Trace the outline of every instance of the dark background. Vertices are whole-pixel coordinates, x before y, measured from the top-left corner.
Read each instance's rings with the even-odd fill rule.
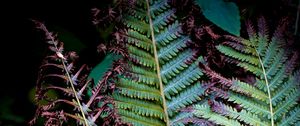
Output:
[[[31,1],[11,1],[8,3],[1,4],[3,7],[1,11],[1,41],[0,39],[1,47],[1,60],[0,103],[0,125],[25,125],[33,116],[35,111],[35,107],[31,97],[29,96],[29,92],[34,88],[39,66],[43,57],[44,57],[47,46],[43,40],[44,37],[42,32],[36,30],[34,24],[29,20],[32,19],[42,21],[50,30],[58,27],[73,34],[77,40],[84,44],[85,48],[82,49],[88,60],[89,59],[93,59],[94,53],[96,50],[96,46],[99,42],[98,33],[95,27],[92,23],[91,8],[96,7],[95,5],[103,4],[106,1],[85,0],[82,2],[71,1],[49,0],[34,1],[30,0]],[[59,32],[55,31],[56,33],[60,34]]]
[[[31,90],[34,88],[39,66],[43,57],[45,56],[46,45],[43,40],[43,34],[35,29],[34,25],[29,19],[35,19],[44,22],[50,30],[58,27],[71,33],[75,36],[77,40],[85,46],[79,54],[85,56],[86,62],[93,63],[98,62],[94,60],[97,43],[98,44],[102,41],[95,27],[92,23],[91,8],[105,5],[110,0],[86,0],[79,2],[75,1],[49,0],[44,0],[36,1],[30,0],[28,1],[11,1],[8,3],[0,3],[2,7],[0,21],[1,19],[0,36],[1,64],[0,99],[0,125],[25,125],[33,116],[35,111],[35,107],[31,97],[29,95]],[[262,14],[268,18],[280,19],[283,16],[291,15],[295,18],[296,10],[296,6],[285,6],[287,0],[274,0],[270,1],[252,0],[232,0],[237,3],[242,13],[242,8],[248,9],[246,14],[245,12],[244,18],[252,18]],[[53,31],[57,33],[57,29]],[[60,34],[59,29],[57,34]]]

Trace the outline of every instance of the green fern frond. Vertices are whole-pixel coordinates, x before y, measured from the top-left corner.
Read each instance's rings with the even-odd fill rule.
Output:
[[[146,22],[142,22],[137,18],[136,18],[133,16],[127,15],[126,18],[122,19],[124,20],[124,23],[127,27],[132,28],[132,29],[137,31],[141,33],[148,33],[147,37],[148,35],[149,37],[149,31],[148,24]]]
[[[180,112],[182,113],[177,113],[179,114],[175,115],[175,117],[170,120],[170,125],[175,126],[184,126],[184,123],[181,121],[187,118],[191,118],[194,117],[193,113],[189,112]]]
[[[130,44],[132,44],[136,46],[137,47],[142,48],[147,51],[151,51],[153,54],[152,43],[151,39],[150,39],[146,36],[136,31],[132,30],[128,30],[127,42]]]
[[[130,8],[127,15],[124,15],[123,21],[125,26],[127,26],[127,46],[129,57],[128,66],[125,73],[119,77],[114,95],[115,102],[120,115],[123,120],[134,125],[141,125],[145,126],[150,125],[175,125],[180,123],[178,115],[182,115],[180,110],[201,100],[200,96],[204,94],[206,88],[198,82],[203,73],[198,67],[198,62],[204,59],[200,58],[197,59],[195,52],[188,48],[187,43],[191,41],[189,37],[184,35],[181,29],[181,25],[176,19],[175,12],[177,11],[169,5],[168,0],[137,0],[137,3],[134,8]],[[177,119],[177,123],[173,122]],[[193,115],[190,113],[189,117]]]
[[[183,49],[187,47],[186,42],[190,41],[188,36],[184,36],[186,37],[182,37],[178,39],[177,39],[172,43],[174,44],[170,44],[166,47],[165,48],[164,50],[160,50],[159,53],[158,57],[161,59],[169,60],[167,59],[174,57]]]
[[[297,90],[299,85],[296,85],[294,84],[299,83],[300,78],[299,80],[300,75],[299,72],[300,74],[299,69],[293,76],[289,77],[289,79],[275,91],[271,94],[273,95],[272,102],[274,105],[275,106],[286,97],[290,94],[289,93],[293,91],[293,90]]]
[[[288,115],[284,117],[283,118],[279,124],[279,126],[285,126],[294,125],[299,125],[299,120],[300,116],[299,112],[300,114],[300,108],[299,106],[294,108],[288,113]],[[298,124],[297,123],[298,121]]]
[[[253,98],[254,98],[258,99],[267,103],[268,101],[268,97],[264,92],[260,90],[256,87],[244,82],[242,82],[238,80],[234,80],[231,87],[229,88],[232,90],[236,92],[242,93],[247,95]]]
[[[229,96],[230,96],[228,100],[238,104],[247,110],[255,114],[262,115],[265,117],[270,113],[268,106],[268,104],[264,102],[255,100],[254,99],[250,99],[250,98],[241,94],[238,94],[233,92],[229,92]]]
[[[233,119],[228,118],[217,113],[211,111],[211,110],[210,106],[206,103],[206,104],[199,105],[195,105],[194,108],[193,112],[196,116],[207,119],[210,121],[216,123],[214,124],[229,126],[241,126],[241,124],[237,121]]]
[[[147,117],[141,116],[131,111],[123,110],[124,109],[119,109],[118,111],[121,116],[122,116],[124,121],[129,122],[130,122],[135,125],[140,126],[148,125],[151,126],[164,126],[164,122],[163,122],[159,120],[155,120],[157,119]]]
[[[279,26],[274,33],[272,38],[269,38],[267,25],[265,19],[261,18],[258,22],[258,34],[250,23],[248,25],[249,40],[243,39],[235,39],[236,43],[231,42],[227,42],[222,45],[217,46],[217,49],[222,53],[228,57],[237,60],[237,65],[252,73],[256,76],[256,81],[253,85],[239,80],[233,80],[230,86],[230,90],[228,94],[229,99],[228,100],[240,105],[242,108],[241,112],[236,112],[231,109],[226,108],[226,110],[231,111],[225,116],[236,116],[237,119],[251,125],[269,125],[273,126],[278,125],[293,125],[300,120],[299,116],[293,116],[299,114],[300,114],[298,101],[300,97],[299,92],[300,89],[299,84],[299,70],[295,69],[298,54],[293,54],[284,48],[282,46],[286,43],[283,34],[286,24],[279,25]],[[290,122],[285,121],[290,119]],[[260,120],[253,120],[256,119]]]
[[[139,115],[148,117],[152,117],[162,119],[164,118],[164,113],[163,108],[159,105],[155,104],[155,102],[153,102],[137,99],[133,99],[130,97],[126,97],[122,95],[114,94],[113,96],[116,101],[115,102],[117,106],[117,108],[123,109],[125,110],[129,110]]]
[[[168,111],[169,115],[173,115],[173,113],[179,110],[181,109],[179,108],[185,108],[187,104],[188,105],[191,104],[201,99],[201,98],[199,97],[203,95],[205,91],[204,88],[201,88],[201,84],[199,83],[198,83],[194,85],[196,86],[191,87],[190,89],[186,90],[178,96],[173,98],[172,99],[172,100],[167,102]]]
[[[192,84],[203,75],[201,71],[199,70],[197,65],[193,64],[195,65],[191,65],[188,69],[183,72],[179,74],[167,83],[164,88],[164,91],[166,98],[170,98],[171,96],[176,94],[182,90],[188,87]]]
[[[253,125],[266,126],[270,125],[268,123],[263,121],[256,115],[251,113],[244,110],[242,110],[239,112],[234,108],[230,106],[224,104],[220,102],[214,102],[213,104],[213,108],[216,109],[218,109],[218,112],[216,113],[221,113],[219,114],[224,115],[231,119],[234,119],[239,121],[243,121],[247,123],[248,124]]]
[[[118,89],[119,89],[121,94],[126,96],[128,97],[132,97],[136,98],[143,99],[151,100],[160,101],[160,92],[155,88],[150,86],[144,85],[141,84],[133,81],[131,81],[127,79],[121,78],[119,81],[118,86],[119,84]]]

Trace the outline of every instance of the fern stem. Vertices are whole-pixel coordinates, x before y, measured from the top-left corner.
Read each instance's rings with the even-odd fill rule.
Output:
[[[266,84],[268,93],[269,103],[270,114],[271,118],[270,116],[271,120],[271,126],[274,126],[274,119],[273,115],[274,117],[272,102],[271,92],[269,87],[269,83],[267,77],[263,63],[259,54],[257,50],[255,50],[259,59],[263,72],[264,76],[265,80],[264,78]]]
[[[60,58],[62,61],[63,67],[66,72],[68,80],[69,80],[71,87],[75,97],[77,103],[80,109],[85,125],[85,126],[89,126],[88,123],[87,119],[86,118],[81,104],[79,99],[77,95],[77,91],[76,91],[74,86],[73,81],[68,70],[67,66],[66,66],[64,57],[60,57]],[[53,44],[58,54],[59,53],[61,53],[57,50],[59,50],[56,44]],[[51,41],[54,43],[55,43],[55,39],[51,36],[50,37]]]
[[[84,122],[86,126],[89,126],[86,118],[81,104],[79,99],[77,95],[77,91],[75,89],[73,82],[66,66],[64,62],[64,60],[65,59],[61,58],[62,59],[62,63],[67,75],[69,81],[72,89],[74,93],[76,100],[77,103],[80,109]]]
[[[149,19],[150,29],[151,33],[152,43],[153,47],[154,55],[156,66],[157,73],[160,87],[160,93],[162,97],[163,107],[165,115],[166,126],[167,124],[167,126],[171,125],[169,123],[169,119],[167,109],[166,101],[164,93],[162,79],[160,73],[160,67],[157,53],[156,42],[154,35],[153,25],[150,12],[149,0],[146,0],[147,7],[147,11]]]

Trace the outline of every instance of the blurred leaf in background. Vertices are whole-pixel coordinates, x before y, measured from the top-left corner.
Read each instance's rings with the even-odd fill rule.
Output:
[[[115,22],[113,23],[111,23],[108,27],[104,28],[101,28],[97,29],[101,38],[104,40],[108,40],[109,37],[113,31],[115,26]]]
[[[36,104],[40,104],[44,105],[48,103],[48,101],[44,100],[42,100],[37,103],[35,101],[36,88],[34,86],[30,91],[28,97],[28,98],[33,104],[38,105]],[[47,97],[51,99],[57,98],[58,96],[57,92],[54,91],[56,90],[49,90],[46,94]]]
[[[14,99],[8,96],[5,96],[1,102],[0,107],[0,125],[11,126],[13,126],[13,124],[20,124],[25,122],[25,119],[22,117],[18,115],[16,115],[11,111],[15,109],[12,108],[12,106],[14,103]],[[9,123],[11,125],[8,125]],[[8,124],[6,124],[7,122]]]
[[[52,31],[56,31],[54,32],[58,34],[58,39],[63,42],[64,42],[65,49],[68,51],[74,51],[78,53],[80,53],[81,50],[87,47],[86,46],[79,38],[78,38],[71,32],[64,28],[56,25],[57,26],[53,26]]]
[[[101,79],[102,79],[103,76],[108,69],[112,67],[113,61],[118,59],[122,56],[118,55],[109,53],[110,54],[107,54],[103,60],[97,65],[93,68],[89,75],[89,78],[93,78],[95,84],[97,84],[97,82]]]
[[[195,0],[196,4],[200,7],[202,11],[204,16],[213,23],[224,30],[234,35],[240,36],[241,23],[240,20],[240,14],[238,6],[235,3],[231,2],[226,2],[223,0]]]

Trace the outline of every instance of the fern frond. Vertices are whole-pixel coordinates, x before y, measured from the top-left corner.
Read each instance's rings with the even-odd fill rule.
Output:
[[[193,64],[195,65],[191,65],[188,69],[183,72],[179,74],[177,74],[177,76],[168,82],[166,86],[165,84],[164,92],[166,97],[169,98],[173,95],[176,94],[189,86],[190,86],[198,79],[203,75],[201,71],[198,69],[197,65]]]
[[[189,118],[193,118],[193,116],[194,118],[193,113],[187,112],[182,112],[178,114],[170,121],[170,125],[175,126],[182,126],[185,124],[183,123],[185,122],[181,121]]]
[[[197,83],[189,89],[184,91],[184,92],[177,96],[172,98],[172,101],[169,101],[167,104],[168,109],[168,113],[171,115],[182,108],[188,107],[186,105],[192,104],[193,103],[199,100],[201,100],[200,96],[204,95],[204,93],[206,89],[201,87],[201,84],[199,83]]]
[[[162,13],[157,16],[153,16],[151,17],[155,19],[153,23],[153,28],[155,32],[161,32],[158,30],[162,29],[173,20],[175,20],[173,19],[177,17],[174,15],[175,11],[175,9],[171,9],[167,11]]]
[[[201,118],[204,118],[219,125],[223,125],[230,126],[228,125],[240,126],[241,124],[237,121],[233,119],[230,119],[217,113],[212,112],[210,106],[206,104],[201,104],[203,105],[196,105],[193,107],[194,109],[192,112],[197,116]]]
[[[160,101],[160,92],[154,87],[149,86],[141,84],[137,82],[129,80],[124,78],[120,78],[119,83],[117,88],[120,88],[120,93],[126,96],[131,97],[135,97],[137,98],[151,100]]]
[[[299,106],[294,108],[288,113],[288,115],[284,117],[283,118],[279,124],[279,126],[285,126],[294,125],[299,125],[300,113],[299,115],[300,111],[300,107]],[[298,124],[297,123],[298,121]]]
[[[239,60],[240,61],[251,64],[256,66],[259,65],[259,59],[258,59],[254,56],[248,54],[242,53],[238,52],[240,51],[235,51],[237,50],[230,48],[232,47],[223,46],[219,46],[218,49],[219,51],[224,53],[226,55],[230,57],[232,57]]]
[[[233,92],[229,94],[229,101],[231,101],[240,105],[244,108],[251,112],[255,114],[264,116],[265,117],[270,113],[267,103],[262,102],[251,99],[249,97],[235,93],[233,93]]]
[[[129,31],[128,29],[127,42],[130,44],[132,44],[136,46],[137,47],[145,49],[147,51],[153,52],[152,46],[151,39],[150,39],[146,36],[136,31],[130,29]]]
[[[269,41],[269,36],[268,27],[266,22],[264,18],[262,17],[263,18],[259,18],[258,21],[258,46],[257,50],[259,54],[265,54],[266,52],[266,48],[267,50],[268,43],[265,42]]]
[[[135,113],[134,112],[121,109],[118,111],[120,115],[124,117],[124,121],[129,122],[130,122],[134,125],[141,126],[145,125],[154,126],[163,126],[164,123],[161,121],[151,118],[142,116]]]
[[[285,116],[290,115],[300,114],[298,110],[299,106],[298,101],[300,96],[298,92],[300,91],[299,82],[299,70],[296,69],[298,54],[293,54],[283,46],[286,42],[283,33],[286,27],[286,24],[279,25],[271,38],[269,38],[268,29],[264,18],[260,18],[258,21],[258,33],[255,32],[255,28],[248,22],[248,28],[249,40],[243,39],[236,39],[231,42],[226,41],[223,45],[217,46],[217,49],[226,56],[237,61],[237,65],[252,73],[256,76],[256,83],[251,84],[234,79],[231,82],[229,86],[228,100],[240,105],[242,108],[241,112],[236,112],[228,108],[225,110],[230,110],[231,116],[235,117],[239,120],[251,125],[269,125],[273,126],[282,124],[283,125],[292,125],[299,121],[299,117],[294,117],[291,123],[285,121]],[[224,79],[216,76],[213,78]],[[287,117],[287,119],[291,119],[293,117]],[[260,120],[254,120],[254,118],[258,119]],[[228,99],[225,96],[224,99]]]
[[[262,91],[257,88],[256,87],[244,82],[242,82],[238,80],[234,80],[231,85],[230,89],[236,92],[238,92],[244,94],[248,96],[252,96],[250,97],[255,98],[265,102],[268,103],[268,96]]]
[[[48,100],[51,102],[47,105],[40,105],[39,108],[43,108],[41,110],[37,109],[37,115],[35,116],[45,116],[48,121],[45,122],[46,124],[52,122],[52,117],[50,116],[52,115],[46,116],[42,114],[49,113],[53,113],[63,110],[56,110],[52,108],[58,103],[61,102],[71,105],[80,111],[75,111],[78,115],[82,117],[78,122],[83,123],[88,126],[88,121],[86,117],[87,112],[83,109],[83,106],[80,99],[81,95],[78,95],[78,93],[75,87],[77,85],[76,81],[79,74],[82,71],[83,67],[74,75],[71,74],[72,72],[73,63],[67,62],[67,61],[66,57],[70,57],[71,56],[65,56],[61,53],[63,53],[63,43],[58,41],[53,34],[54,33],[49,32],[45,25],[37,21],[33,21],[36,23],[38,29],[42,30],[45,34],[48,41],[49,47],[49,48],[55,56],[53,57],[54,61],[53,61],[49,59],[45,59],[45,64],[52,62],[51,64],[58,64],[56,65],[44,65],[42,66],[47,66],[49,67],[54,66],[58,68],[61,68],[57,66],[62,66],[63,73],[59,74],[48,72],[50,73],[44,72],[48,70],[41,71],[44,73],[40,73],[43,78],[41,79],[45,79],[45,77],[51,77],[63,79],[63,82],[66,82],[66,85],[64,87],[60,87],[44,88],[44,89],[39,87],[37,90],[45,90],[43,91],[38,91],[36,92],[41,92],[43,93],[37,95],[41,95],[42,98],[37,98],[38,100],[47,99],[47,97],[45,97],[45,93],[50,89],[54,89],[62,91],[67,91],[67,93],[69,88],[70,90],[71,88],[73,101],[71,101],[64,99],[56,99]],[[36,85],[42,85],[46,82],[41,81]],[[64,112],[61,112],[61,115],[64,115]],[[60,118],[56,119],[60,121]],[[34,118],[32,122],[34,122]],[[75,54],[77,53],[72,53]]]
[[[164,113],[162,108],[158,105],[154,103],[145,101],[145,100],[134,99],[126,97],[125,97],[121,95],[114,94],[114,96],[113,96],[116,101],[115,102],[118,108],[121,108],[125,110],[127,109],[136,113],[142,116],[154,117],[162,119],[164,118]]]
[[[146,33],[150,34],[149,33],[149,29],[148,26],[146,22],[140,22],[140,20],[132,16],[129,15],[124,19],[124,23],[127,27],[132,28],[132,29],[137,31],[143,34]]]
[[[186,37],[182,37],[179,39],[175,40],[175,42],[172,42],[175,44],[171,44],[166,47],[165,48],[164,50],[160,50],[159,53],[158,57],[161,59],[163,59],[167,60],[178,55],[179,51],[183,50],[186,46],[187,48],[186,42],[190,41],[189,38],[190,37],[184,36]]]
[[[286,97],[285,95],[285,99],[280,102],[274,109],[274,118],[277,118],[282,116],[286,114],[291,108],[295,106],[299,106],[298,102],[297,102],[300,96],[299,91],[299,89],[295,89],[297,90],[292,90]]]
[[[196,103],[201,100],[200,96],[204,95],[205,88],[201,84],[196,82],[203,76],[202,70],[198,68],[198,64],[201,58],[198,59],[193,50],[189,49],[187,44],[191,41],[189,36],[184,36],[181,27],[181,25],[175,16],[176,10],[169,5],[168,0],[153,0],[148,1],[138,0],[136,5],[132,8],[129,8],[128,14],[124,15],[123,22],[127,29],[127,48],[129,56],[128,66],[125,73],[119,77],[114,94],[114,97],[117,108],[123,120],[134,125],[167,125],[171,123],[175,125],[172,121],[176,115],[181,113],[180,110],[186,107]]]
[[[232,107],[219,102],[213,102],[213,106],[212,109],[218,113],[220,113],[220,114],[228,117],[232,119],[236,119],[237,120],[246,122],[248,124],[253,125],[268,126],[269,124],[265,122],[262,121],[258,116],[254,115],[251,113],[244,110],[242,110],[239,112],[234,108]],[[217,110],[214,110],[215,109]]]
[[[109,125],[114,123],[118,124],[117,117],[114,110],[110,107],[113,103],[111,98],[107,95],[99,91],[105,91],[104,87],[104,83],[107,79],[112,76],[111,72],[121,71],[118,69],[114,68],[106,73],[104,78],[99,82],[101,83],[96,86],[93,85],[92,80],[87,78],[87,72],[90,72],[86,69],[86,65],[81,65],[83,66],[78,69],[74,67],[78,64],[74,64],[77,57],[78,57],[75,52],[70,52],[63,56],[63,43],[58,40],[46,28],[42,23],[36,22],[39,29],[46,33],[46,39],[52,42],[47,42],[49,43],[50,51],[50,55],[45,58],[39,74],[39,78],[37,82],[37,89],[36,99],[38,103],[40,103],[42,99],[48,103],[44,104],[39,104],[38,105],[34,119],[30,123],[30,125],[33,125],[38,117],[45,117],[45,125],[65,125],[66,121],[76,123],[79,125],[94,126],[98,124],[105,125]],[[51,90],[61,94],[61,96],[57,98],[48,98],[47,93]],[[109,114],[102,117],[100,116],[105,113]],[[88,94],[92,91],[91,95]],[[69,108],[74,108],[73,110]],[[47,78],[51,77],[51,79]]]

